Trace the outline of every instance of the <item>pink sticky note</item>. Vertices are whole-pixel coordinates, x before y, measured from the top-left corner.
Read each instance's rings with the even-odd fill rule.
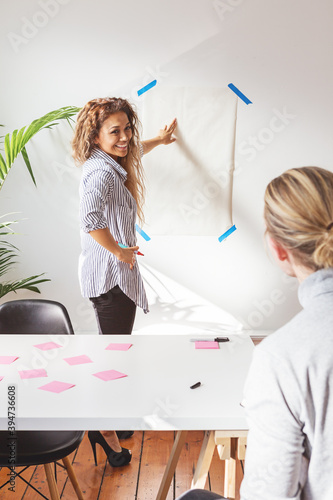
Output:
[[[64,362],[65,361],[70,365],[77,365],[86,363],[90,363],[93,361],[86,355],[79,355],[81,356],[77,356],[66,358],[64,358]]]
[[[17,357],[19,356],[0,356],[0,364],[10,364],[19,358]]]
[[[107,370],[105,371],[100,372],[93,374],[93,375],[105,381],[113,380],[116,379],[124,377],[127,377],[127,375],[116,370]]]
[[[0,376],[0,382],[4,377],[5,376]]]
[[[111,343],[104,349],[107,350],[120,350],[125,351],[129,349],[133,344],[129,343]]]
[[[196,341],[195,344],[195,349],[219,349],[219,343],[214,341]]]
[[[30,370],[25,370],[19,371],[19,372],[21,379],[26,379],[42,377],[47,377],[47,373],[45,369],[34,369]]]
[[[33,346],[36,347],[42,350],[48,350],[56,348],[58,348],[62,347],[61,345],[57,344],[54,342],[45,342],[47,343],[38,344]]]
[[[47,391],[56,393],[60,393],[75,386],[75,384],[66,383],[57,381],[54,381],[38,388],[39,389]]]

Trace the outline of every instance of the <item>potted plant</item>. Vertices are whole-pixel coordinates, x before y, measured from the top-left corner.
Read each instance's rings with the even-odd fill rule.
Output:
[[[18,155],[21,154],[34,184],[36,184],[29,158],[26,149],[26,145],[35,134],[41,130],[46,128],[50,129],[58,124],[58,120],[66,119],[70,125],[73,117],[81,109],[73,106],[67,106],[48,113],[40,118],[36,119],[31,124],[4,136],[4,157],[0,152],[0,191]],[[14,233],[11,229],[12,224],[18,221],[0,221],[0,280],[12,268],[16,261],[17,253],[17,248],[5,239],[9,235]],[[12,291],[15,292],[20,289],[26,289],[34,292],[41,293],[36,285],[51,280],[40,277],[45,273],[14,281],[0,282],[0,298]]]

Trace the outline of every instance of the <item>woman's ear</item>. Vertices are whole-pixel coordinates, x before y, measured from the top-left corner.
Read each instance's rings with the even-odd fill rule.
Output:
[[[289,256],[289,254],[287,250],[279,243],[275,240],[269,236],[268,237],[268,244],[270,249],[273,254],[274,257],[279,261],[283,261],[288,260]]]
[[[271,237],[267,236],[269,248],[274,259],[278,265],[287,275],[291,276],[295,276],[294,261],[291,252],[285,248],[278,242]]]

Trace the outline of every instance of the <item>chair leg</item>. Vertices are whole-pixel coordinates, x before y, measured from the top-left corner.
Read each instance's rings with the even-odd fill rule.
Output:
[[[80,500],[84,500],[83,494],[76,477],[74,470],[70,461],[68,457],[63,457],[62,461],[67,471],[67,473],[75,491],[78,499]]]
[[[60,497],[58,489],[56,483],[54,473],[52,468],[52,464],[48,463],[49,464],[44,464],[45,471],[47,479],[49,489],[51,497],[51,500],[60,500]]]

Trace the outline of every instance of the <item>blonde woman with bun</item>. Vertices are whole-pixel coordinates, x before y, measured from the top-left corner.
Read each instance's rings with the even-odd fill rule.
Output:
[[[317,167],[304,167],[289,170],[270,182],[266,189],[264,215],[268,245],[276,262],[287,275],[296,277],[299,283],[298,297],[303,310],[284,326],[256,347],[245,390],[245,406],[250,428],[245,463],[245,474],[241,489],[241,500],[283,500],[287,499],[318,500],[325,498],[333,483],[333,385],[333,172]]]
[[[333,173],[317,166],[290,169],[270,182],[266,189],[264,212],[267,242],[275,261],[287,275],[296,277],[300,284],[298,294],[303,310],[284,326],[267,338],[256,347],[245,387],[244,404],[249,425],[244,478],[240,488],[241,500],[329,500],[333,490],[333,389]],[[225,498],[214,493],[202,490],[191,490],[182,495],[178,500],[209,500]]]

